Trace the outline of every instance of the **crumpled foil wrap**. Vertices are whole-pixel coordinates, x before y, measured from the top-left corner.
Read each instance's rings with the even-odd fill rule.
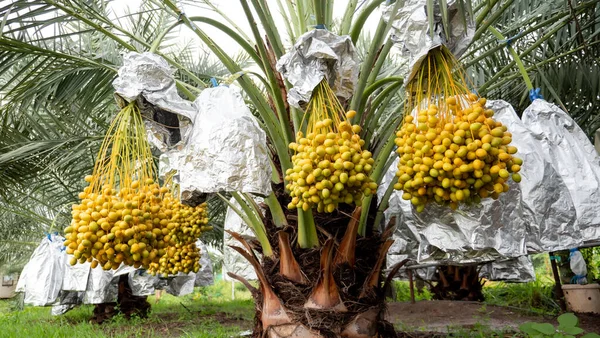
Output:
[[[187,274],[180,272],[174,277],[169,277],[167,287],[166,285],[165,291],[170,294],[176,296],[182,296],[193,293],[194,285],[196,277],[195,273],[191,272]]]
[[[247,107],[238,88],[232,87],[221,86],[213,88],[208,88],[203,91],[194,103],[198,110],[191,135],[179,161],[181,201],[190,200],[196,193],[208,193],[224,191],[237,191],[268,196],[271,192],[271,168],[265,133]]]
[[[166,278],[162,278],[158,276],[152,276],[141,270],[134,271],[129,274],[129,282],[134,296],[147,296],[153,294],[155,290],[165,290],[166,292],[175,296],[184,296],[193,292],[194,287],[199,286],[206,286],[214,284],[214,279],[211,260],[205,245],[199,239],[195,245],[200,248],[201,256],[200,261],[201,269],[196,273],[192,272],[185,274],[180,272],[175,276],[171,276]]]
[[[112,270],[104,271],[99,265],[95,268],[90,270],[87,287],[84,295],[83,304],[100,304],[104,303],[115,302],[117,298],[118,289],[117,280],[113,280],[113,275]]]
[[[70,310],[83,303],[84,292],[72,291],[60,291],[56,304],[52,305],[51,311],[51,315],[54,316],[62,315]]]
[[[196,272],[196,276],[194,284],[195,287],[209,286],[214,284],[214,276],[213,272],[212,263],[206,245],[202,241],[198,240],[195,245],[200,249],[201,256],[200,257],[199,263],[201,266],[198,272]]]
[[[44,306],[52,304],[56,301],[62,286],[67,260],[63,245],[64,237],[55,234],[51,234],[43,238],[41,243],[34,251],[30,259],[24,268],[17,283],[15,292],[24,292],[24,303],[36,306]]]
[[[388,252],[386,263],[386,274],[390,273],[391,269],[393,269],[396,264],[399,263],[405,259],[410,259],[414,263],[404,265],[404,267],[400,268],[394,278],[402,280],[408,280],[408,276],[407,271],[405,267],[413,264],[416,262],[416,258],[411,254],[392,254]],[[436,266],[427,266],[429,267],[415,268],[412,269],[413,273],[413,278],[417,279],[416,278],[429,281],[434,280],[435,276]]]
[[[71,266],[68,262],[69,257],[63,249],[63,236],[50,235],[51,240],[46,237],[35,251],[30,260],[22,271],[17,287],[17,292],[25,292],[25,303],[37,306],[52,305],[52,315],[60,315],[81,304],[98,304],[116,301],[118,292],[118,282],[121,275],[128,275],[128,281],[134,296],[148,296],[153,294],[156,289],[166,289],[168,293],[178,296],[182,296],[193,292],[194,286],[205,286],[214,284],[212,265],[205,245],[199,239],[195,244],[200,248],[202,256],[200,260],[201,268],[197,273],[182,274],[164,279],[149,274],[144,270],[121,264],[117,270],[110,270],[106,271],[99,267],[91,269],[90,263],[78,264]]]
[[[288,104],[300,109],[310,99],[313,89],[325,78],[338,97],[348,99],[352,96],[354,88],[358,78],[359,66],[359,60],[350,36],[340,36],[323,29],[317,29],[308,32],[299,37],[292,49],[278,60],[276,68],[293,87],[288,93]]]
[[[423,212],[417,214],[408,201],[402,200],[400,191],[394,191],[389,201],[390,207],[385,213],[386,223],[394,216],[396,217],[396,229],[393,237],[395,241],[389,251],[390,255],[409,255],[420,263],[473,263],[491,261],[501,258],[516,257],[527,254],[525,243],[526,234],[521,205],[521,192],[518,185],[513,183],[510,190],[497,200],[489,199],[483,200],[480,206],[461,206],[457,211],[435,204],[428,205]],[[397,159],[385,175],[377,195],[381,197],[397,171]]]
[[[179,146],[177,147],[166,151],[159,156],[158,173],[159,179],[165,180],[167,176],[171,176],[173,184],[180,184],[180,176],[178,168],[180,167],[180,162],[183,158],[183,146]]]
[[[90,263],[86,262],[82,264],[70,265],[67,258],[65,261],[66,266],[61,289],[61,292],[66,291],[79,291],[77,292],[85,291],[87,286],[88,277],[90,273]]]
[[[128,275],[128,282],[130,287],[132,291],[132,296],[148,296],[154,294],[156,284],[158,283],[159,277],[148,274],[146,270],[140,269],[130,272]]]
[[[461,264],[497,261],[491,265],[499,272],[487,274],[491,279],[521,281],[534,277],[523,258],[516,258],[532,253],[565,250],[599,238],[598,215],[596,211],[600,192],[600,160],[591,144],[579,127],[561,109],[542,100],[537,100],[524,112],[522,122],[510,104],[501,100],[489,100],[487,106],[495,111],[495,119],[503,123],[513,135],[513,145],[519,149],[517,156],[525,160],[521,170],[522,180],[518,185],[511,181],[511,189],[497,200],[489,199],[482,201],[481,206],[461,206],[457,212],[434,204],[428,205],[422,213],[416,213],[408,201],[402,200],[400,191],[394,191],[389,200],[389,208],[384,212],[386,224],[395,216],[394,242],[388,254],[388,267],[405,258],[410,258],[420,263]],[[398,158],[384,175],[377,193],[380,200],[395,176]],[[524,267],[520,275],[507,271]]]
[[[510,104],[501,100],[489,100],[487,106],[495,111],[494,118],[504,124],[513,135],[513,143],[518,149],[517,156],[523,159],[524,163],[520,172],[522,179],[519,185],[521,189],[523,216],[527,229],[527,248],[530,253],[564,250],[581,245],[580,230],[576,220],[576,210],[565,180],[555,168],[550,157],[545,155],[547,145],[544,145],[530,128],[530,124],[525,121],[521,121]],[[566,163],[564,157],[559,157],[558,161]],[[558,135],[565,132],[556,130]]]
[[[504,260],[499,260],[485,264],[481,268],[479,276],[492,281],[499,281],[525,283],[537,280],[536,279],[535,271],[531,259],[527,256],[522,256],[517,258]]]
[[[582,130],[570,116],[555,105],[537,98],[523,113],[523,122],[531,131],[534,138],[541,143],[544,157],[549,160],[564,182],[570,195],[576,210],[578,229],[568,230],[573,232],[572,236],[581,236],[580,241],[600,241],[600,213],[598,212],[600,203],[600,159],[593,146]]]
[[[463,19],[456,0],[448,0],[449,31],[447,37],[443,27],[439,5],[434,7],[434,33],[432,38],[427,15],[426,0],[407,0],[394,12],[395,2],[382,6],[383,18],[386,23],[392,20],[392,41],[400,47],[401,56],[407,59],[409,64],[404,83],[410,82],[419,67],[421,62],[430,50],[444,44],[458,58],[466,51],[474,36],[476,27],[473,19],[468,15]]]
[[[183,99],[178,94],[174,77],[174,72],[165,59],[156,54],[148,52],[141,53],[131,52],[123,55],[123,64],[118,72],[118,76],[113,82],[116,93],[130,102],[137,99],[141,96],[150,104],[161,109],[177,115],[179,119],[179,126],[183,141],[187,139],[196,111],[191,102]],[[142,106],[142,111],[151,119],[146,121],[147,132],[150,143],[161,151],[165,151],[167,147],[172,145],[168,143],[169,135],[165,128],[152,120],[153,110],[148,111]]]
[[[97,304],[115,302],[117,298],[118,290],[118,281],[120,276],[123,275],[128,274],[136,270],[136,268],[122,264],[115,270],[104,270],[99,266],[93,269],[90,268],[90,272],[87,283],[88,282],[84,296],[83,303],[86,304]]]
[[[250,263],[242,256],[230,247],[230,245],[237,246],[242,246],[239,242],[226,232],[224,232],[223,255],[223,276],[224,280],[232,280],[226,273],[230,272],[248,280],[258,280],[255,271]],[[253,231],[239,216],[234,210],[228,207],[225,218],[223,229],[238,233],[248,240],[256,239]],[[231,197],[230,202],[239,209],[241,208],[235,199]],[[259,205],[263,202],[262,198],[258,197],[254,199]]]

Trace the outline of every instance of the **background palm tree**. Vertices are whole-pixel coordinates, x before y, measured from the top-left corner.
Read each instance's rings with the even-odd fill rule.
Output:
[[[4,19],[0,44],[0,62],[3,66],[0,75],[0,96],[1,100],[0,129],[0,215],[0,268],[10,265],[22,265],[46,231],[62,231],[70,222],[70,205],[77,200],[77,195],[84,185],[82,177],[92,171],[97,152],[109,124],[117,109],[113,95],[112,82],[121,63],[121,54],[127,52],[127,48],[108,37],[100,30],[90,28],[85,22],[104,26],[107,19],[98,20],[93,17],[110,18],[105,1],[68,2],[23,1],[13,1],[0,10],[1,15]],[[220,77],[228,74],[224,67],[197,43],[174,44],[175,33],[165,36],[165,45],[173,44],[166,56],[186,72],[176,72],[177,79],[191,88],[187,83],[208,83],[211,77]],[[151,41],[167,26],[167,14],[154,9],[145,1],[135,13],[128,13],[120,18],[125,26],[131,28],[131,43],[135,46],[136,40]],[[222,238],[222,228],[225,206],[218,198],[211,198],[208,205],[214,230],[203,239],[217,244]],[[235,60],[242,65],[248,64],[247,56],[239,53]],[[63,10],[85,12],[82,16],[76,18],[67,14]]]
[[[107,0],[13,0],[0,10],[2,36],[0,40],[0,135],[0,211],[8,217],[0,217],[0,252],[9,252],[0,258],[6,260],[23,259],[34,246],[17,242],[37,242],[43,231],[64,226],[68,220],[67,206],[76,200],[76,193],[82,189],[82,177],[91,171],[100,140],[115,109],[111,83],[120,64],[120,53],[128,51],[161,53],[177,71],[178,88],[183,96],[192,100],[212,76],[226,76],[245,69],[253,62],[252,73],[237,80],[254,112],[264,126],[281,172],[290,165],[287,144],[294,134],[289,124],[299,126],[301,112],[287,107],[285,94],[273,65],[295,39],[319,21],[339,34],[349,34],[361,52],[363,64],[354,96],[346,105],[365,117],[362,136],[377,159],[374,180],[390,166],[389,155],[393,149],[393,133],[401,122],[403,80],[398,74],[398,66],[405,61],[395,58],[395,48],[389,36],[390,28],[383,20],[369,37],[363,30],[366,17],[379,15],[377,8],[384,0],[349,0],[343,17],[334,19],[332,1],[284,0],[240,0],[252,31],[244,31],[208,0],[201,6],[222,16],[223,20],[186,16],[177,7],[188,2],[148,0],[133,12],[117,15],[108,11]],[[540,87],[547,100],[564,106],[590,136],[600,125],[600,117],[594,109],[599,99],[600,1],[542,0],[457,0],[462,14],[471,13],[477,24],[476,36],[462,61],[480,95],[508,100],[521,112],[528,104],[527,92],[532,87]],[[365,199],[358,233],[367,238],[375,233],[385,204]],[[207,25],[220,29],[239,44],[244,53],[232,59],[201,29]],[[179,25],[190,27],[201,41],[201,45],[178,45],[171,29]],[[363,258],[372,263],[377,257],[377,249],[362,251]],[[350,210],[335,215],[339,224],[348,224]],[[273,15],[282,15],[285,29],[275,29]],[[299,227],[312,216],[299,214]],[[509,48],[502,37],[514,37]],[[247,217],[256,213],[248,202]],[[274,276],[268,276],[268,283],[275,285]],[[434,1],[445,9],[446,1]],[[280,201],[285,202],[287,195],[279,194]],[[277,246],[275,237],[270,237],[273,247]],[[247,197],[235,195],[244,203]],[[403,0],[391,4],[401,7]],[[213,214],[222,213],[222,205]]]

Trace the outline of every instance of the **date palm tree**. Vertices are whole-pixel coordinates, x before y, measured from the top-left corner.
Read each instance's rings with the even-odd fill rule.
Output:
[[[275,193],[264,200],[269,212],[264,217],[250,195],[232,192],[240,207],[235,209],[256,233],[257,243],[241,239],[237,249],[255,267],[261,283],[258,289],[247,284],[256,298],[256,336],[283,337],[361,337],[394,336],[394,330],[385,320],[384,277],[382,267],[390,241],[391,230],[381,223],[391,186],[382,200],[367,196],[359,207],[341,206],[332,215],[286,209],[291,197],[284,191],[284,173],[292,165],[288,145],[302,125],[303,112],[286,105],[288,86],[275,69],[275,63],[299,36],[320,23],[339,35],[349,35],[361,52],[362,64],[353,97],[343,107],[358,111],[356,121],[364,128],[360,135],[375,160],[371,177],[377,184],[393,161],[394,135],[402,119],[403,78],[398,73],[399,60],[394,58],[394,44],[390,37],[391,25],[379,18],[383,0],[348,0],[342,17],[333,17],[334,0],[239,0],[251,30],[242,30],[215,1],[203,0],[199,6],[220,16],[222,21],[206,16],[188,17],[182,9],[198,2],[167,0],[146,0],[138,10],[118,16],[107,12],[107,0],[14,0],[0,10],[3,19],[0,41],[0,87],[2,106],[0,156],[2,198],[0,206],[9,213],[40,218],[33,208],[43,204],[58,214],[61,206],[74,202],[83,175],[90,171],[99,140],[112,113],[111,83],[119,64],[119,51],[150,51],[162,55],[177,71],[177,84],[182,96],[192,100],[206,85],[206,74],[217,74],[202,67],[221,67],[232,74],[250,70],[236,81],[267,134],[276,173],[273,185]],[[505,99],[521,109],[528,104],[528,90],[541,86],[544,97],[565,107],[589,135],[600,125],[598,114],[591,108],[598,100],[600,1],[456,0],[460,12],[476,19],[476,35],[461,61],[481,95]],[[191,30],[211,56],[194,63],[189,50],[179,51],[172,40],[176,28]],[[231,58],[208,33],[206,26],[221,31],[239,45],[246,58]],[[447,24],[448,1],[425,0],[429,6],[440,6],[443,24]],[[380,21],[371,34],[363,27],[370,16]],[[405,3],[399,0],[386,2],[397,9]],[[0,227],[21,227],[3,220]],[[279,15],[285,27],[275,26]],[[251,60],[254,66],[249,70],[245,60]]]

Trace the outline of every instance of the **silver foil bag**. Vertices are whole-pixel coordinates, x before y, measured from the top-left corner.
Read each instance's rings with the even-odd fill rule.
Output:
[[[507,257],[517,257],[527,254],[525,241],[526,237],[526,231],[521,202],[521,192],[517,183],[509,183],[511,189],[496,200],[490,198],[482,200],[481,205],[461,206],[455,211],[447,207],[434,204],[428,205],[423,212],[419,213],[413,210],[413,216],[422,237],[422,241],[419,250],[419,262],[472,263],[489,261]]]
[[[406,267],[412,264],[417,260],[414,258],[410,254],[406,255],[402,254],[398,255],[394,254],[388,254],[386,262],[386,274],[390,272],[390,270],[394,268],[396,264],[400,263],[405,259],[411,259],[411,264],[407,264],[402,267],[394,277],[396,279],[405,280],[409,279]],[[417,268],[412,269],[414,279],[418,278],[424,280],[434,280],[435,276],[436,266],[427,266],[429,267]]]
[[[553,166],[551,157],[543,155],[548,151],[546,147],[529,127],[531,126],[525,121],[521,121],[510,104],[501,100],[489,100],[487,106],[495,111],[494,118],[504,124],[513,135],[513,140],[512,144],[518,148],[516,155],[524,160],[520,173],[523,179],[519,184],[521,190],[523,215],[527,231],[527,248],[530,253],[564,250],[581,245],[580,229],[576,219],[577,213],[566,182]],[[563,157],[559,157],[555,160],[566,163]]]
[[[324,29],[317,29],[308,32],[299,37],[292,49],[278,60],[276,68],[293,87],[288,93],[288,103],[294,107],[299,108],[310,99],[313,90],[323,79],[327,79],[329,84],[338,97],[348,99],[352,96],[354,88],[358,78],[359,62],[355,48],[349,36],[339,36]]]
[[[227,272],[231,272],[248,280],[257,280],[256,274],[251,264],[241,255],[230,247],[230,245],[236,246],[240,246],[241,244],[225,231],[224,235],[223,252],[223,276],[224,280],[231,280],[227,275]],[[223,229],[238,233],[247,239],[254,239],[255,235],[253,231],[239,216],[232,208],[228,207],[225,218]],[[235,199],[231,198],[230,202],[240,209],[239,205]],[[257,198],[255,202],[261,203],[263,199]]]
[[[203,91],[194,103],[198,110],[194,123],[193,130],[179,161],[181,200],[185,201],[192,198],[196,193],[208,193],[224,191],[237,191],[268,196],[271,192],[271,169],[265,133],[245,104],[239,89],[232,87],[221,86],[214,88],[208,88]]]
[[[61,291],[75,291],[80,292],[86,290],[87,286],[88,277],[90,273],[90,263],[86,262],[82,264],[70,265],[67,258],[65,261],[66,266]]]
[[[34,251],[30,259],[24,268],[17,284],[15,292],[24,292],[24,303],[36,306],[44,306],[52,304],[56,301],[62,286],[66,265],[66,261],[67,257],[64,251],[64,237],[54,234],[50,234],[42,240],[40,244]]]
[[[51,309],[51,315],[56,316],[61,315],[65,313],[79,305],[83,303],[84,292],[70,291],[60,291],[58,298],[56,302]]]
[[[165,59],[158,55],[148,52],[141,53],[131,52],[123,55],[123,64],[118,72],[118,76],[113,82],[116,93],[130,102],[141,97],[154,106],[171,113],[178,115],[181,134],[183,141],[187,139],[196,111],[191,102],[183,99],[178,94],[174,77],[174,72]],[[146,123],[147,131],[150,143],[161,151],[165,151],[166,147],[171,145],[167,143],[168,132],[164,127],[152,120],[150,115]],[[142,106],[142,111],[146,110]]]
[[[403,74],[406,84],[412,79],[424,58],[431,49],[444,45],[458,58],[468,47],[472,40],[475,33],[475,23],[471,17],[459,10],[457,1],[451,0],[447,1],[449,21],[449,31],[445,32],[442,22],[439,5],[435,4],[434,13],[434,27],[433,38],[431,33],[427,13],[427,0],[405,0],[394,13],[395,2],[382,6],[384,22],[392,21],[392,41],[400,48],[401,56],[409,61],[408,74]]]
[[[117,298],[118,290],[118,281],[120,276],[128,274],[136,270],[136,268],[122,264],[115,270],[104,270],[99,266],[93,269],[90,269],[90,273],[88,279],[83,301],[84,304],[97,304],[115,302]]]
[[[522,256],[517,258],[504,260],[500,260],[488,263],[482,266],[479,276],[492,281],[516,282],[523,283],[535,281],[536,277],[534,267],[531,259],[527,256]]]
[[[394,191],[389,199],[390,206],[385,213],[386,223],[392,216],[396,217],[395,243],[390,249],[390,255],[405,255],[416,260],[420,263],[437,263],[454,264],[477,263],[522,256],[528,254],[528,244],[532,237],[549,248],[548,242],[559,244],[562,239],[557,239],[554,234],[562,231],[564,224],[553,219],[567,219],[570,213],[569,200],[564,200],[564,188],[560,189],[559,183],[553,182],[549,191],[544,184],[552,171],[542,157],[537,155],[540,151],[530,140],[530,132],[525,128],[519,127],[520,121],[510,106],[504,101],[489,101],[488,106],[496,111],[496,118],[506,124],[513,135],[513,143],[520,151],[516,154],[524,159],[524,165],[522,171],[523,181],[519,184],[510,181],[511,189],[497,200],[485,199],[477,206],[462,206],[456,211],[432,203],[421,213],[415,212],[409,202],[401,199],[402,192]],[[397,159],[385,175],[378,192],[380,199],[394,177],[398,164]],[[543,226],[543,233],[533,234],[540,226],[534,221],[543,219],[543,214],[550,219]],[[560,209],[556,210],[556,203],[551,201],[561,201]],[[539,215],[534,211],[539,209]]]
[[[193,293],[196,276],[193,272],[186,274],[180,272],[174,277],[169,277],[167,286],[164,290],[168,293],[175,296],[182,296]]]
[[[83,304],[98,304],[115,302],[117,298],[118,288],[118,284],[117,280],[113,280],[113,274],[112,270],[104,271],[99,265],[95,268],[90,270],[87,287],[84,295]]]
[[[200,267],[199,271],[195,273],[196,275],[194,286],[199,287],[213,285],[214,283],[214,278],[212,265],[211,261],[206,245],[199,240],[196,242],[196,246],[200,249],[201,256],[199,261]]]
[[[148,296],[154,294],[156,285],[158,283],[159,277],[148,274],[146,270],[140,269],[130,272],[128,275],[128,282],[130,287],[132,291],[132,296]]]
[[[170,176],[173,183],[178,184],[180,183],[180,175],[178,170],[180,166],[180,160],[183,159],[183,145],[166,151],[159,156],[159,162],[158,166],[159,174],[159,179],[164,180]]]
[[[579,126],[574,122],[570,116],[555,105],[537,98],[523,113],[523,122],[531,131],[536,140],[542,144],[543,155],[549,160],[564,182],[569,192],[576,211],[578,228],[567,230],[572,232],[571,236],[580,236],[580,241],[595,241],[600,240],[600,213],[598,212],[600,204],[600,158],[596,152],[594,147]]]

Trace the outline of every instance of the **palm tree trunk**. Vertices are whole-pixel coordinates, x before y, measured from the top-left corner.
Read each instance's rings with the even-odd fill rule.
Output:
[[[124,274],[119,277],[117,302],[98,304],[95,305],[91,321],[95,323],[100,324],[120,313],[122,313],[128,320],[133,316],[137,316],[143,318],[147,317],[151,307],[150,303],[147,302],[147,296],[134,296],[128,282],[128,275]]]
[[[464,266],[456,266],[448,265],[446,266],[439,266],[436,271],[437,283],[430,288],[434,299],[439,300],[453,300],[476,301],[484,301],[482,290],[483,285],[479,277],[479,271],[476,265]]]
[[[382,234],[371,226],[365,237],[357,237],[356,230],[361,209],[340,205],[339,211],[329,214],[315,214],[315,221],[318,227],[318,234],[321,247],[314,249],[302,249],[297,244],[296,215],[286,211],[289,228],[276,228],[267,212],[267,229],[276,259],[263,258],[262,263],[255,265],[261,284],[260,290],[254,288],[240,277],[232,274],[230,276],[239,280],[249,287],[255,298],[256,306],[254,337],[293,337],[297,338],[320,337],[340,337],[359,338],[396,336],[393,326],[384,319],[385,299],[381,268],[391,241],[389,231]],[[280,185],[278,197],[282,205],[287,205],[289,199]],[[258,243],[248,243],[239,238],[247,249],[260,250]],[[244,254],[251,262],[255,259],[251,254]],[[374,215],[369,215],[372,224]]]

